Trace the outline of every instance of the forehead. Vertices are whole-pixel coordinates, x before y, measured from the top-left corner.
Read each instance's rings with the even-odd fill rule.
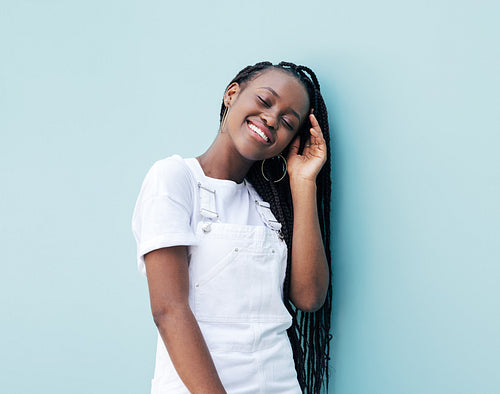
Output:
[[[253,89],[261,89],[268,92],[270,94],[272,94],[270,90],[263,88],[271,88],[279,95],[279,99],[298,110],[303,115],[309,110],[309,100],[306,88],[303,85],[296,77],[286,71],[275,69],[268,69],[253,79],[247,82],[247,86]]]

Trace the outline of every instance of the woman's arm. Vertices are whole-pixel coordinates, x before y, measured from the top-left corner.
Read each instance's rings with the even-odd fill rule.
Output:
[[[176,246],[155,250],[144,255],[153,318],[167,349],[173,364],[180,378],[191,393],[226,393],[219,378],[212,359],[198,324],[190,308],[188,301],[189,284],[188,271],[187,246]]]
[[[323,305],[327,293],[329,281],[329,271],[321,235],[318,217],[316,199],[316,182],[298,180],[291,183],[294,216],[291,264],[290,300],[300,309],[306,311],[315,311]]]
[[[292,143],[288,157],[288,169],[293,205],[294,220],[291,259],[291,271],[290,300],[300,309],[306,311],[314,311],[320,308],[325,300],[329,283],[329,270],[321,234],[318,216],[316,194],[316,177],[326,160],[326,145],[320,127],[314,115],[310,114],[311,126],[311,136],[303,150],[302,155],[298,155],[299,142],[298,138]]]

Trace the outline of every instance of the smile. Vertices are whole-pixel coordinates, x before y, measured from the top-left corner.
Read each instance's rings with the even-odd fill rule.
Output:
[[[253,131],[267,143],[270,143],[270,138],[259,128],[255,125],[250,122],[248,122],[248,127]]]

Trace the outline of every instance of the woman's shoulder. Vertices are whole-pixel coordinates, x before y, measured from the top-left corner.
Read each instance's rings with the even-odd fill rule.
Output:
[[[179,180],[183,179],[187,181],[191,181],[193,177],[186,162],[187,159],[182,158],[179,154],[174,154],[174,155],[155,161],[150,170],[150,171],[166,181],[171,180]]]
[[[161,159],[156,160],[152,166],[152,169],[159,171],[170,172],[168,171],[175,172],[182,172],[186,170],[185,160],[179,154],[175,154]]]
[[[151,194],[157,195],[185,193],[190,193],[191,190],[196,183],[186,163],[186,159],[175,153],[174,155],[155,161],[146,175],[144,182]]]

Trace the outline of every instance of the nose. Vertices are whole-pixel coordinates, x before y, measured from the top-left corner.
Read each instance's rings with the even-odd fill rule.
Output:
[[[262,114],[261,118],[264,124],[268,127],[272,129],[276,129],[277,119],[277,115],[269,111]]]

